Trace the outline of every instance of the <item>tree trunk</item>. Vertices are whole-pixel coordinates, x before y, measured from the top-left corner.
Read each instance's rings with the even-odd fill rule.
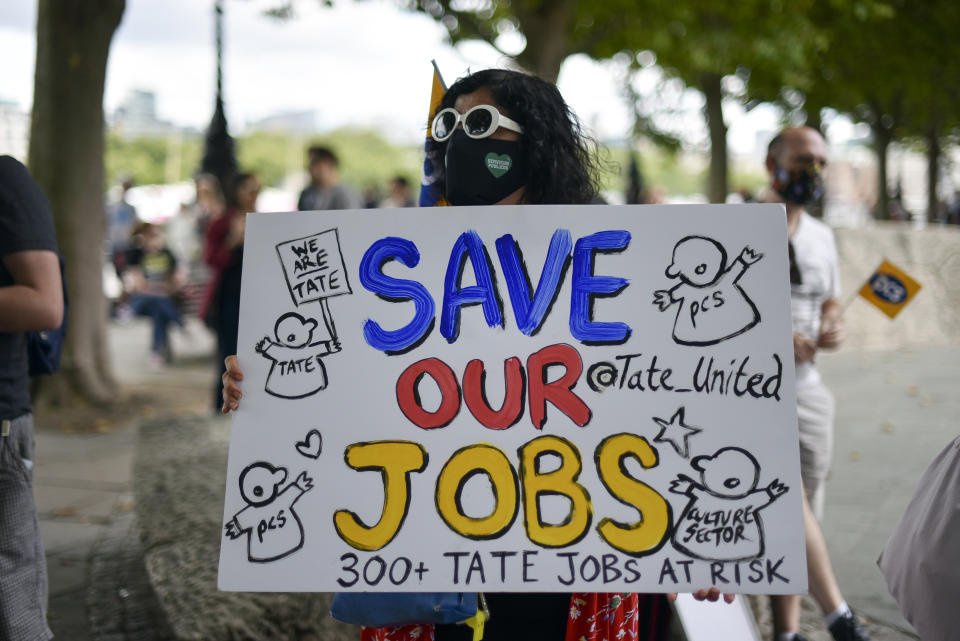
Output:
[[[927,158],[928,162],[927,181],[928,204],[927,207],[927,221],[931,223],[937,221],[939,201],[937,190],[939,174],[939,164],[941,152],[938,133],[936,125],[932,125],[927,133]]]
[[[822,108],[814,105],[807,105],[805,108],[806,117],[805,121],[805,125],[814,129],[824,135],[822,118],[821,116]]]
[[[884,128],[880,123],[872,126],[874,137],[874,149],[877,156],[878,179],[877,194],[877,201],[874,215],[877,220],[889,220],[889,198],[887,185],[888,179],[888,168],[887,164],[888,154],[888,148],[892,138],[891,132]]]
[[[124,11],[125,0],[39,0],[37,17],[37,43],[34,98],[28,162],[33,175],[48,197],[53,211],[60,251],[65,259],[69,294],[68,327],[60,374],[50,384],[62,390],[65,383],[92,404],[107,404],[115,397],[117,386],[112,373],[106,342],[106,303],[102,289],[103,244],[105,236],[104,193],[104,130],[103,95],[107,60],[111,39]]]
[[[553,2],[544,2],[536,13],[526,13],[519,6],[516,10],[521,29],[526,39],[526,45],[523,51],[515,57],[517,61],[522,67],[549,82],[556,83],[562,63],[570,53],[569,48],[568,33],[575,14],[576,4],[575,0],[560,0]]]
[[[728,192],[728,174],[727,129],[723,117],[722,104],[723,94],[721,82],[722,76],[716,73],[703,73],[701,77],[700,87],[705,96],[704,112],[709,130],[710,142],[710,159],[708,193],[710,203],[725,203]]]

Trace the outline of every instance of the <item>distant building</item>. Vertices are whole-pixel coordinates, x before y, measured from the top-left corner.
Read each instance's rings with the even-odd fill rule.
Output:
[[[153,91],[135,89],[130,91],[121,105],[115,110],[111,119],[112,130],[126,138],[151,137],[163,136],[180,132],[180,128],[174,126],[171,122],[158,119],[156,111],[156,96]]]
[[[246,129],[248,131],[263,131],[299,135],[311,135],[317,132],[317,115],[315,111],[298,111],[294,112],[286,112],[273,115],[248,123]]]
[[[24,163],[27,161],[28,144],[30,123],[30,113],[21,109],[15,102],[0,101],[0,155],[9,155]]]

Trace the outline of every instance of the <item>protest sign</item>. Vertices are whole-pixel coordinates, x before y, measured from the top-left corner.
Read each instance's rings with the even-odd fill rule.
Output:
[[[249,215],[245,243],[238,351],[244,396],[232,422],[219,581],[221,589],[264,591],[687,591],[713,585],[738,593],[804,593],[806,587],[785,218],[781,205],[731,206],[509,206]],[[324,272],[312,272],[324,249]],[[303,284],[323,273],[315,289]]]

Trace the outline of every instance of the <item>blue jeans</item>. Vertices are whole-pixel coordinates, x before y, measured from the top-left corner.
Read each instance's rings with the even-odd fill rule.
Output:
[[[153,332],[151,350],[155,353],[162,354],[166,349],[168,340],[167,330],[170,323],[175,323],[182,327],[183,323],[176,305],[169,297],[150,294],[134,294],[130,299],[129,303],[132,310],[139,316],[145,316],[151,318],[153,322]]]

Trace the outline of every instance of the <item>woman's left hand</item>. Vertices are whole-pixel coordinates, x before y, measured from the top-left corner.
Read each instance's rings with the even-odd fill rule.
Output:
[[[705,601],[715,602],[719,600],[721,596],[721,592],[717,587],[712,587],[708,589],[701,589],[693,593],[694,600]],[[736,595],[729,593],[722,593],[723,600],[725,603],[730,604],[734,602]],[[677,599],[677,593],[668,593],[667,596],[671,603]]]

